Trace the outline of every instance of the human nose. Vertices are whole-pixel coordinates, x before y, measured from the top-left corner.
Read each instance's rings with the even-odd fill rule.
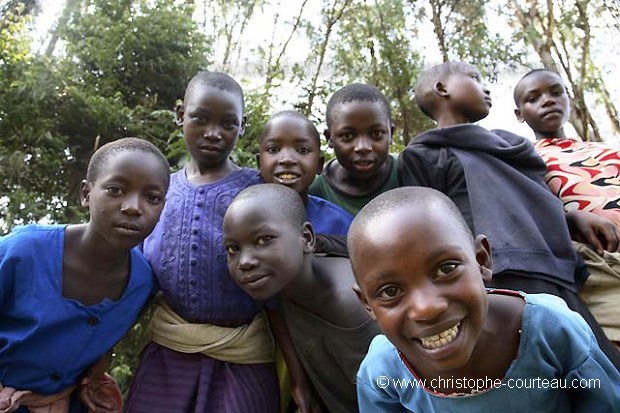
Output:
[[[410,291],[407,298],[407,317],[413,321],[430,321],[435,319],[447,309],[447,300],[440,293],[435,286],[431,284],[422,288],[417,288]]]
[[[220,128],[216,125],[206,125],[205,128],[203,136],[207,139],[212,140],[217,140],[221,139],[221,133]]]
[[[548,93],[544,93],[542,97],[542,105],[545,106],[550,106],[555,104],[556,103],[556,99],[555,98],[552,94]]]
[[[139,194],[131,194],[131,193],[124,197],[121,207],[121,212],[130,215],[140,215],[141,213],[140,202],[140,198]]]
[[[243,248],[239,252],[238,268],[243,271],[251,270],[257,267],[258,262],[253,252],[247,248]]]
[[[372,151],[372,143],[368,136],[364,134],[363,134],[356,139],[355,146],[355,152],[362,153],[367,153]]]
[[[289,165],[297,163],[296,157],[294,155],[294,150],[288,149],[284,149],[279,152],[278,163],[284,165]]]

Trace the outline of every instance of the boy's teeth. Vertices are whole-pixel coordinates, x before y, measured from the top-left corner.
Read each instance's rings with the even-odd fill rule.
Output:
[[[460,325],[460,322],[454,326],[436,335],[431,336],[427,337],[421,337],[420,340],[424,348],[435,349],[445,345],[453,341],[456,337],[458,333],[458,329]]]
[[[278,176],[280,177],[278,178],[283,179],[295,179],[296,177],[296,175],[294,174],[282,174]]]

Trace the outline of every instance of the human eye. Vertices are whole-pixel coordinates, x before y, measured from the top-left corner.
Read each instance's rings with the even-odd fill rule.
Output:
[[[202,124],[207,122],[208,120],[207,116],[204,115],[199,113],[193,113],[189,115],[190,120],[194,123],[197,123]]]
[[[462,263],[454,261],[449,261],[439,265],[436,272],[436,278],[441,279],[455,275]]]
[[[227,130],[231,130],[235,129],[238,125],[238,122],[236,118],[227,118],[229,119],[225,119],[223,123],[223,127]]]
[[[560,87],[553,89],[552,92],[553,96],[562,96],[560,95],[564,94],[564,89]]]
[[[161,194],[157,193],[148,193],[146,197],[147,202],[148,202],[154,205],[157,205],[163,202],[164,198]]]
[[[354,138],[354,133],[352,132],[343,132],[338,135],[338,138],[344,142],[349,142],[353,140]]]
[[[538,100],[539,96],[538,94],[531,94],[527,96],[526,97],[525,101],[528,103],[534,103]]]
[[[402,294],[402,289],[399,287],[395,285],[385,285],[378,289],[376,295],[379,299],[386,300],[394,299],[395,298]]]
[[[110,195],[114,196],[118,196],[122,194],[123,192],[123,188],[119,186],[115,185],[110,185],[106,187],[105,186],[105,191]]]
[[[371,137],[376,140],[382,140],[386,133],[386,131],[382,130],[378,129],[380,130],[375,130],[371,132]]]
[[[232,255],[236,254],[239,250],[239,246],[233,244],[229,244],[224,246],[228,255]]]
[[[277,237],[270,235],[262,235],[258,237],[257,241],[257,245],[265,245],[269,243],[271,241]]]
[[[269,146],[264,150],[269,154],[275,154],[279,152],[280,150],[281,149],[275,146]]]
[[[310,148],[308,147],[299,147],[297,150],[298,153],[304,155],[310,154],[312,152]]]

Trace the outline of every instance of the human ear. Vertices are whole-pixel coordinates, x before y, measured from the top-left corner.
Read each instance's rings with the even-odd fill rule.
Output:
[[[328,128],[324,130],[324,133],[323,133],[328,145],[328,147],[333,148],[333,146],[331,138],[331,133],[329,128]]]
[[[476,260],[479,266],[481,275],[484,282],[490,282],[492,277],[492,258],[491,247],[488,238],[484,235],[481,234],[475,237],[475,242]]]
[[[521,109],[514,109],[514,112],[516,117],[518,121],[518,122],[523,123],[524,121],[524,119],[520,110]]]
[[[449,95],[445,85],[443,81],[438,81],[433,85],[433,89],[434,93],[442,97],[448,97]]]
[[[175,122],[177,126],[181,126],[183,125],[184,115],[184,108],[183,104],[178,104],[175,109],[176,115],[176,117]]]
[[[316,241],[316,237],[312,225],[308,222],[304,222],[301,230],[301,234],[303,241],[303,250],[304,254],[309,254],[315,252]]]
[[[247,123],[247,115],[244,114],[242,117],[241,124],[239,131],[239,136],[240,136],[244,134]]]
[[[80,186],[80,202],[83,207],[89,207],[89,199],[90,195],[91,187],[90,183],[86,180],[85,179],[81,181]]]
[[[322,154],[319,158],[319,160],[317,168],[316,174],[320,175],[322,172],[324,164],[324,160],[325,160],[323,155]]]
[[[355,283],[352,287],[358,299],[365,309],[369,315],[373,320],[377,320],[364,294],[361,290],[361,289],[357,283]]]

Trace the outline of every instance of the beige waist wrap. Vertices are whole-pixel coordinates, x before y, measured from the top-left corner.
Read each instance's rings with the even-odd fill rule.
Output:
[[[210,324],[195,324],[187,322],[172,310],[163,300],[159,298],[151,322],[151,337],[154,342],[176,351],[184,353],[200,353],[222,361],[240,364],[254,364],[274,361],[274,340],[269,328],[265,313],[260,311],[249,324],[234,328],[222,327]]]

